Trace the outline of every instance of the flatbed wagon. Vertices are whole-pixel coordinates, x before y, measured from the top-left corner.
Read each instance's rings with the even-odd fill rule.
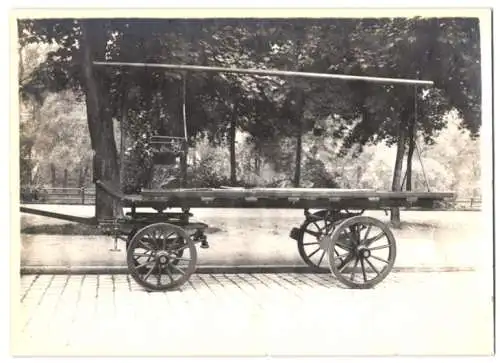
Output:
[[[290,237],[296,241],[299,253],[305,263],[315,270],[324,271],[323,262],[327,263],[331,272],[339,281],[352,288],[368,288],[380,283],[390,272],[396,259],[396,241],[389,227],[378,219],[362,215],[364,211],[397,207],[416,210],[434,209],[435,204],[453,197],[453,193],[391,192],[361,189],[357,190],[290,188],[227,188],[144,190],[134,195],[126,195],[118,192],[105,183],[97,181],[96,186],[121,202],[128,211],[122,219],[98,222],[110,233],[125,240],[127,248],[127,263],[130,273],[137,282],[149,290],[167,290],[178,287],[187,281],[196,268],[197,258],[196,244],[200,243],[202,248],[209,246],[205,232],[207,224],[190,222],[190,208],[269,208],[304,209],[304,222],[290,230]],[[137,212],[148,207],[152,212]],[[172,212],[173,207],[181,210],[177,212]]]
[[[290,237],[296,241],[300,257],[313,269],[319,271],[329,271],[343,284],[352,288],[371,288],[383,281],[392,270],[396,257],[396,240],[388,225],[378,219],[364,215],[364,211],[394,208],[432,210],[440,203],[455,196],[451,192],[392,192],[367,189],[255,188],[202,188],[144,189],[135,194],[125,194],[98,177],[95,181],[96,189],[114,198],[126,211],[123,216],[105,220],[89,219],[52,213],[21,207],[21,212],[42,215],[99,226],[108,234],[125,241],[127,249],[127,267],[133,279],[147,290],[165,291],[181,287],[196,270],[197,258],[197,243],[202,248],[207,248],[206,224],[191,221],[191,208],[243,208],[304,209],[304,220],[301,225],[291,228]],[[259,70],[248,70],[208,67],[95,62],[96,65],[156,67],[183,71],[206,71],[320,78],[337,78],[349,80],[365,80],[384,83],[433,84],[428,81],[366,77]],[[183,108],[185,108],[185,85],[184,81],[183,100]],[[184,111],[184,129],[186,134],[186,120]]]

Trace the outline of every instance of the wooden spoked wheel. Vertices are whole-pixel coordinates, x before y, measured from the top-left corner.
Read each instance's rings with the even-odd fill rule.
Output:
[[[329,271],[328,262],[327,251],[322,248],[320,241],[323,238],[333,231],[335,222],[332,217],[328,213],[328,211],[320,211],[314,213],[307,218],[300,228],[297,240],[297,246],[300,256],[307,265],[318,271],[325,272]]]
[[[137,228],[133,228],[127,237],[126,246],[127,251],[133,238],[137,232]],[[166,239],[166,243],[168,244],[175,243],[176,236],[171,236]],[[180,258],[183,256],[184,250],[182,249],[176,253],[176,256]],[[145,236],[144,238],[143,236],[143,241],[148,242],[150,238],[149,236]],[[174,264],[178,264],[179,260],[175,259],[172,263]],[[136,258],[136,262],[135,263],[137,267],[139,264]],[[145,266],[141,268],[142,270],[147,269],[147,267]]]
[[[345,285],[352,288],[371,288],[384,280],[393,268],[396,256],[396,242],[393,234],[387,225],[375,218],[364,216],[355,216],[341,222],[336,228],[330,238],[328,252],[328,257],[330,269],[334,276]]]
[[[348,210],[342,211],[321,210],[310,215],[301,226],[298,233],[297,244],[299,254],[306,264],[319,272],[329,272],[329,264],[327,254],[327,249],[324,248],[323,240],[332,234],[338,224],[345,219],[363,213],[363,210],[354,212]]]
[[[156,223],[145,227],[139,230],[131,239],[127,251],[127,263],[129,271],[135,281],[147,290],[160,291],[171,290],[182,286],[190,277],[194,272],[196,267],[197,253],[195,245],[186,232],[181,228],[177,226],[165,223]]]

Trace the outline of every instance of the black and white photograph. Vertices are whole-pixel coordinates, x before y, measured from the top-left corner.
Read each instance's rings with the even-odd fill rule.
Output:
[[[346,356],[490,356],[494,354],[494,269],[491,56],[492,21],[490,9],[288,9],[203,9],[20,11],[11,13],[13,90],[11,171],[16,175],[11,189],[12,257],[11,355],[17,356],[307,357]]]

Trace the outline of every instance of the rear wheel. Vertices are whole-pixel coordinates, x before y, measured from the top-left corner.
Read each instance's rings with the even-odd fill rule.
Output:
[[[308,216],[294,237],[297,241],[297,245],[299,253],[304,262],[318,272],[329,272],[329,264],[327,256],[327,250],[324,246],[323,240],[328,238],[342,221],[353,216],[361,215],[365,210],[356,211],[346,210],[341,211],[335,210],[320,210]]]
[[[371,217],[363,216],[357,216],[342,221],[330,237],[328,249],[328,257],[330,269],[334,276],[347,287],[364,289],[373,287],[385,279],[391,271],[394,265],[396,256],[396,242],[393,234],[387,225],[381,221]]]
[[[299,254],[304,262],[309,266],[318,271],[325,272],[329,271],[328,264],[327,251],[323,249],[320,243],[321,239],[323,238],[333,231],[335,222],[331,215],[326,211],[320,211],[314,213],[307,218],[300,228],[297,238],[297,246]]]

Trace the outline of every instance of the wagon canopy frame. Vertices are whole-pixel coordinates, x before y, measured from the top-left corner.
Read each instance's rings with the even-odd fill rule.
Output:
[[[316,78],[319,79],[336,79],[350,81],[364,81],[380,83],[401,84],[426,85],[433,85],[434,81],[416,79],[394,78],[384,77],[364,76],[344,75],[340,74],[292,71],[271,70],[263,69],[248,69],[232,67],[199,66],[195,65],[181,65],[161,63],[146,63],[99,61],[94,61],[93,64],[99,66],[127,67],[144,68],[160,68],[173,70],[177,70],[183,72],[193,71],[202,72],[232,73],[267,76],[290,77]]]
[[[182,141],[182,151],[187,154],[188,133],[187,128],[188,122],[186,108],[186,83],[187,74],[191,72],[199,72],[220,73],[241,74],[259,76],[284,77],[286,78],[297,77],[315,79],[349,81],[368,82],[387,84],[392,84],[413,85],[415,92],[415,105],[417,102],[417,87],[422,86],[422,87],[435,85],[433,81],[417,79],[368,76],[359,76],[343,74],[325,73],[294,71],[287,71],[271,69],[259,69],[228,67],[189,65],[162,63],[107,61],[93,61],[93,66],[112,67],[116,67],[121,68],[126,67],[148,69],[162,69],[166,71],[173,71],[176,75],[180,75],[182,80],[182,117],[183,131],[184,135],[181,137],[176,136],[156,137],[155,142],[157,144],[167,143],[173,141]],[[122,133],[121,131],[122,138],[120,154],[120,158],[122,161],[124,157],[123,136],[125,126],[121,123]],[[185,185],[185,170],[186,166],[181,162],[181,183]]]

